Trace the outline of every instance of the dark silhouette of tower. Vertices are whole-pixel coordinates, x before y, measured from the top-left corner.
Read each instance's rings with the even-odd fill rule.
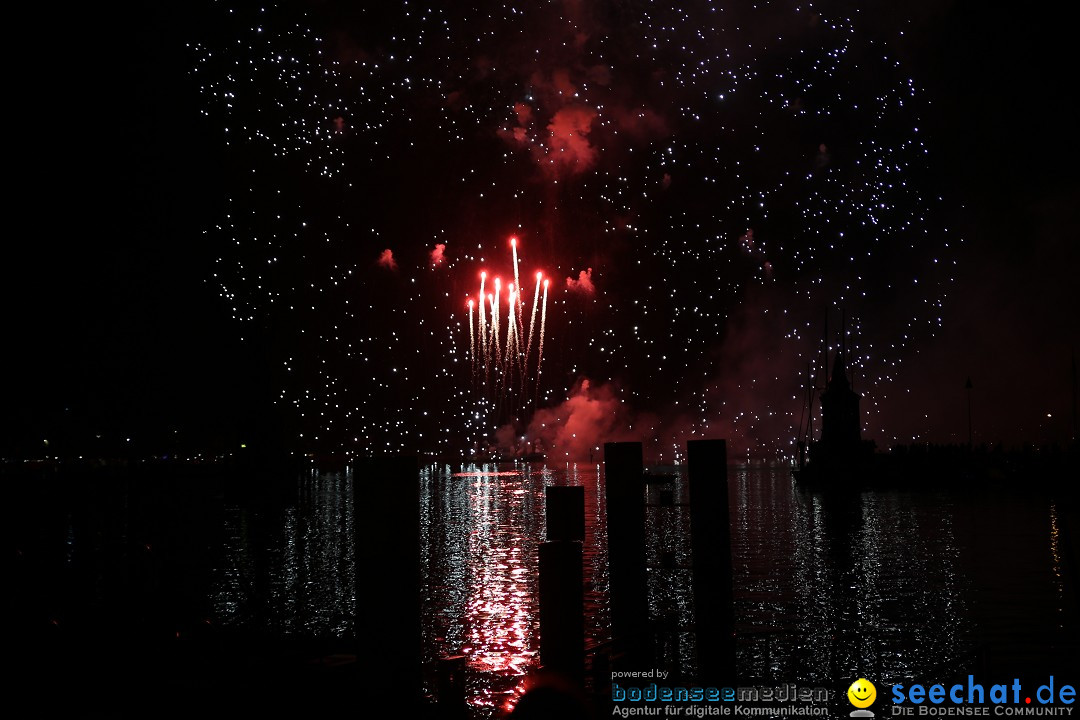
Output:
[[[841,453],[854,450],[861,444],[860,411],[860,395],[852,389],[847,374],[843,348],[837,354],[832,371],[832,375],[821,397],[822,415],[822,426],[821,443],[829,454]]]
[[[821,429],[819,439],[808,443],[808,458],[804,461],[802,453],[805,445],[799,445],[800,457],[796,475],[809,482],[852,481],[864,476],[874,465],[874,442],[862,440],[860,412],[861,395],[854,390],[848,368],[846,350],[846,317],[841,329],[840,344],[830,368],[828,361],[828,331],[826,326],[825,386],[821,394]]]

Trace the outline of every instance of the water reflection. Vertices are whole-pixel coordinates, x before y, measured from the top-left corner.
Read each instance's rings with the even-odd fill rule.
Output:
[[[352,481],[340,473],[304,477],[300,482],[298,503],[283,507],[274,506],[226,505],[223,546],[210,591],[212,609],[217,623],[227,626],[264,629],[274,634],[301,634],[311,637],[342,637],[353,632],[355,574]]]
[[[606,621],[606,557],[600,546],[604,534],[603,510],[596,466],[572,467],[560,472],[546,467],[523,465],[508,471],[505,466],[479,466],[452,473],[448,468],[431,468],[422,474],[421,540],[424,572],[424,639],[429,671],[439,657],[462,654],[467,658],[469,702],[483,715],[514,702],[522,676],[538,662],[538,546],[544,539],[544,488],[549,485],[584,485],[586,509],[585,563],[587,632],[593,644],[602,640]],[[430,671],[426,679],[429,692],[435,683]]]
[[[657,625],[655,646],[662,665],[670,669],[675,678],[689,678],[695,675],[696,637],[688,630],[694,622],[693,588],[691,584],[690,529],[690,516],[688,504],[688,487],[684,473],[671,473],[663,476],[654,476],[647,485],[646,506],[646,562],[649,585],[649,605],[651,617]]]
[[[469,624],[466,640],[460,651],[468,658],[468,666],[476,672],[493,674],[495,683],[476,683],[479,693],[478,704],[493,705],[498,702],[497,681],[521,676],[534,657],[535,631],[532,620],[537,614],[535,556],[541,516],[536,512],[534,496],[521,473],[505,474],[479,473],[468,477],[468,493],[471,509],[467,550],[471,558],[466,608]]]
[[[1063,575],[1062,560],[1060,544],[1061,540],[1057,503],[1051,503],[1049,510],[1049,523],[1050,527],[1049,536],[1050,552],[1052,563],[1053,584],[1058,600],[1056,611],[1060,623],[1064,620],[1065,604],[1065,585]]]
[[[976,504],[964,494],[884,492],[825,493],[800,491],[784,468],[732,467],[729,478],[740,682],[777,685],[792,682],[833,686],[838,678],[871,677],[884,683],[941,676],[972,665],[990,646],[1010,663],[1044,647],[1051,635],[1059,647],[1075,647],[1077,612],[1065,599],[1074,589],[1062,566],[1057,507],[1041,499],[1015,495],[983,496]],[[591,464],[559,467],[516,466],[429,467],[421,474],[422,623],[426,662],[426,691],[434,693],[437,658],[463,654],[467,663],[467,693],[476,717],[488,717],[515,698],[522,675],[538,663],[537,578],[538,546],[544,539],[544,486],[580,485],[585,487],[586,535],[584,544],[587,646],[594,649],[609,640],[606,522],[601,467]],[[275,632],[344,638],[353,636],[352,478],[338,474],[304,478],[298,505],[275,509],[227,506],[223,547],[210,594],[220,623],[266,628]],[[649,484],[646,516],[650,613],[656,628],[661,666],[684,678],[694,678],[695,658],[686,477],[676,472]]]
[[[969,590],[958,569],[959,553],[953,527],[954,506],[946,497],[913,497],[895,493],[800,493],[781,472],[740,470],[734,476],[733,552],[736,559],[736,597],[740,636],[739,667],[743,678],[778,683],[795,679],[805,682],[833,682],[835,678],[874,677],[890,682],[944,667],[950,669],[970,655],[965,594]]]

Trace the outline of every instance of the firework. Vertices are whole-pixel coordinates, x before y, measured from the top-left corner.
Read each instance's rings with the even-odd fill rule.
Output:
[[[538,271],[536,274],[536,282],[534,290],[534,295],[529,325],[529,330],[523,362],[527,366],[532,344],[538,304],[540,287],[542,276],[542,272]]]
[[[508,314],[505,362],[503,374],[503,385],[508,388],[513,385],[513,373],[517,354],[516,331],[517,324],[515,318],[515,285],[511,284],[508,289]]]
[[[512,236],[511,241],[515,287],[521,288],[520,287],[518,259],[517,246],[517,238]]]
[[[539,340],[538,347],[537,374],[536,391],[535,396],[538,400],[540,383],[540,377],[542,370],[543,353],[546,323],[548,292],[549,280],[544,280],[543,285],[544,289]]]
[[[500,311],[499,307],[501,287],[501,279],[497,277],[494,279],[495,291],[491,298],[491,305],[493,334],[494,364],[497,369],[501,364],[500,335]]]
[[[485,383],[488,381],[489,367],[487,356],[488,339],[487,338],[487,324],[485,318],[485,294],[486,272],[482,271],[480,275],[481,280],[478,301],[480,349],[484,367]]]
[[[477,373],[481,364],[485,367],[484,397],[494,402],[487,406],[497,413],[508,412],[520,417],[521,413],[528,412],[527,399],[537,396],[542,357],[538,356],[535,365],[531,360],[539,310],[541,315],[540,338],[542,342],[546,324],[546,300],[548,292],[548,282],[543,280],[543,272],[537,271],[527,338],[525,332],[523,293],[521,286],[516,282],[507,284],[505,302],[501,301],[502,293],[501,277],[493,277],[494,292],[487,292],[486,301],[480,302],[480,339],[470,339],[470,348],[475,348]],[[480,272],[480,298],[485,296],[487,271]],[[514,250],[512,261],[517,262],[516,250],[517,242],[513,237],[511,245]],[[544,302],[539,295],[542,281],[544,285]],[[513,271],[520,277],[520,270],[516,266]],[[470,315],[469,324],[472,333],[473,323]],[[470,314],[472,310],[470,297],[468,303]],[[491,378],[491,369],[496,375]]]
[[[470,298],[467,302],[468,307],[469,345],[469,354],[471,375],[475,378],[476,372],[476,345],[474,329],[473,300]]]
[[[371,28],[372,47],[343,57],[319,37],[319,11],[217,2],[227,31],[192,40],[192,78],[223,143],[223,211],[206,229],[206,247],[215,247],[211,281],[244,337],[282,335],[280,401],[297,412],[306,443],[312,438],[348,438],[350,448],[450,451],[491,431],[484,408],[494,393],[533,388],[544,362],[550,377],[625,378],[637,409],[690,416],[701,430],[723,409],[725,434],[779,451],[797,434],[789,410],[825,308],[846,306],[875,321],[849,359],[867,394],[866,429],[880,430],[877,407],[893,393],[897,367],[919,338],[938,330],[960,240],[943,227],[931,153],[919,114],[928,104],[917,82],[857,12],[818,8],[810,25],[805,10],[767,2],[728,14],[708,6],[632,6],[616,34],[600,14],[586,13],[570,28],[538,4],[491,16],[491,7],[416,2],[400,19]],[[495,227],[545,226],[552,266],[571,268],[607,263],[618,283],[603,287],[586,271],[565,285],[572,293],[551,300],[568,330],[566,351],[543,359],[535,315],[546,329],[538,288],[527,320],[518,235],[500,273],[515,282],[512,304],[482,276],[469,328],[450,280],[456,263],[487,264],[484,246],[465,242],[476,217]],[[402,167],[422,167],[446,190],[425,198],[423,212],[402,214],[399,199],[415,197],[415,177]],[[477,381],[484,365],[484,394],[452,381],[467,343]],[[731,362],[730,353],[768,347],[769,362]],[[462,73],[462,58],[495,58],[481,73]],[[428,263],[429,242],[463,251]],[[392,244],[397,269],[387,273],[376,258]],[[637,78],[656,76],[664,82],[645,94]],[[747,43],[747,26],[778,29]],[[351,382],[359,363],[371,372],[371,383]],[[518,38],[527,44],[510,52],[497,38]],[[734,389],[754,387],[753,397],[734,398]],[[752,341],[739,336],[745,326],[757,328]],[[671,381],[663,387],[648,380],[658,374]],[[491,35],[465,30],[490,25]]]

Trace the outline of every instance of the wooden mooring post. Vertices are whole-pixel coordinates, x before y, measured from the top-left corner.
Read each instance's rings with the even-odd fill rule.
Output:
[[[545,490],[546,496],[546,540],[571,540],[584,541],[585,533],[584,486],[547,486]]]
[[[688,442],[688,471],[691,523],[692,577],[696,618],[697,652],[700,684],[707,686],[731,687],[736,680],[733,581],[726,448],[725,439],[693,440]]]
[[[422,672],[420,538],[420,491],[418,458],[389,456],[365,459],[359,462],[353,477],[356,575],[356,632],[358,669],[365,683],[378,687],[380,693],[412,708],[421,702]]]
[[[556,540],[542,543],[539,548],[539,592],[540,658],[545,670],[558,674],[580,687],[584,680],[584,608],[582,543],[572,540]]]
[[[614,442],[604,444],[604,452],[611,612],[613,640],[625,650],[625,667],[636,669],[645,669],[652,660],[652,643],[649,626],[647,573],[645,559],[645,491],[642,444],[638,442]]]
[[[438,716],[439,720],[465,720],[468,716],[468,709],[466,693],[466,676],[467,658],[463,655],[457,655],[440,658],[437,667],[437,690]]]

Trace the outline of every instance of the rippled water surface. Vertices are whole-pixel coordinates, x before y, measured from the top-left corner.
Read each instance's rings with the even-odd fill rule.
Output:
[[[883,491],[815,493],[795,487],[786,469],[754,466],[729,468],[739,673],[741,683],[835,684],[837,678],[868,676],[887,683],[949,677],[971,670],[1012,672],[1012,668],[1053,667],[1079,653],[1076,581],[1061,541],[1069,513],[1045,496],[1012,486],[983,491]],[[427,690],[432,691],[437,657],[465,655],[469,701],[480,718],[513,698],[522,677],[538,661],[537,551],[544,538],[545,485],[580,485],[585,487],[586,536],[584,543],[587,646],[602,651],[610,636],[605,509],[601,466],[591,464],[554,467],[515,465],[427,468],[421,475],[422,608]],[[175,548],[158,573],[176,579],[171,612],[227,627],[347,643],[356,631],[353,613],[355,590],[353,476],[341,473],[303,476],[295,500],[270,505],[218,498],[176,509],[167,503],[144,510]],[[651,615],[658,628],[663,665],[692,679],[696,657],[685,482],[677,473],[673,482],[649,484],[646,516]],[[69,577],[66,587],[102,597],[117,574],[113,535],[136,533],[118,509],[76,509],[42,530]]]
[[[1003,663],[1044,655],[1049,647],[1076,644],[1077,616],[1066,591],[1057,544],[1057,510],[1053,502],[1003,490],[984,495],[891,491],[825,494],[800,491],[784,468],[744,467],[730,470],[739,672],[744,682],[833,684],[835,678],[865,675],[891,682],[914,677],[939,677],[996,657]],[[585,487],[586,535],[584,544],[588,646],[593,649],[609,639],[603,471],[596,464],[551,468],[535,465],[432,468],[422,474],[423,629],[429,672],[438,656],[467,656],[469,694],[480,715],[512,698],[519,680],[537,660],[537,547],[544,538],[544,485],[581,485]],[[351,634],[351,481],[342,475],[308,478],[300,506],[286,510],[261,550],[245,544],[244,510],[227,510],[227,543],[214,591],[215,609],[225,622],[252,622],[253,553],[264,552],[267,568],[265,622],[292,632]],[[660,637],[666,665],[689,677],[696,670],[685,483],[680,475],[671,485],[649,485],[647,520],[651,613],[666,631]]]

